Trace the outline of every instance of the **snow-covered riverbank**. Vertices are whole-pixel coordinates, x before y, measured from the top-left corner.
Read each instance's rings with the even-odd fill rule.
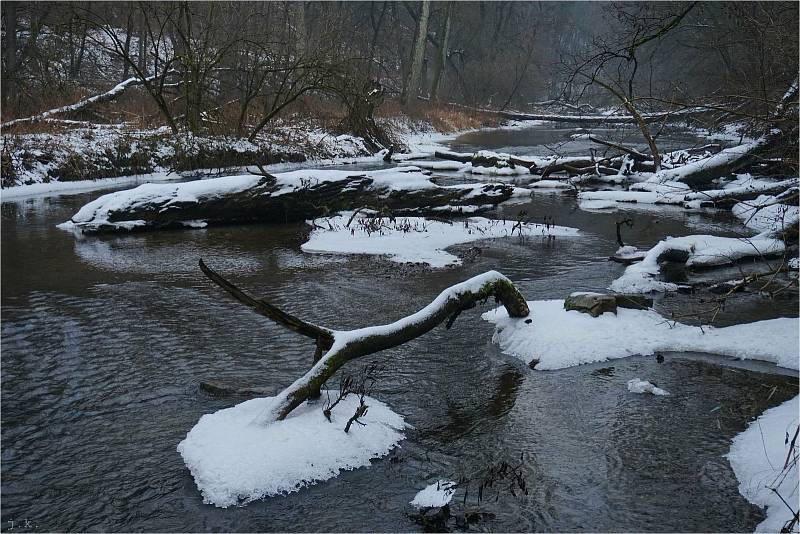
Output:
[[[242,173],[260,163],[268,172],[280,172],[302,168],[383,162],[384,151],[372,155],[362,138],[346,134],[337,134],[310,123],[290,126],[279,126],[259,136],[254,142],[230,137],[173,136],[164,128],[149,130],[132,130],[121,127],[79,128],[56,133],[3,135],[3,199],[87,191],[142,183],[181,180],[187,177]],[[494,127],[464,129],[445,132],[436,130],[431,123],[400,117],[382,120],[402,145],[397,150],[419,153],[441,149],[443,143],[465,133]],[[499,129],[517,129],[530,126],[532,121],[510,121]]]

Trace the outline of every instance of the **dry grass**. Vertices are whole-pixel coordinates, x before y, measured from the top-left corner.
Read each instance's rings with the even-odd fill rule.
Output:
[[[436,130],[444,133],[475,128],[497,126],[502,122],[502,118],[494,114],[472,110],[444,103],[418,102],[411,106],[401,107],[397,101],[385,103],[379,111],[380,116],[387,117],[407,116],[413,120],[425,121],[431,124]]]
[[[502,120],[496,115],[470,110],[452,105],[420,102],[404,107],[396,100],[388,100],[376,111],[379,118],[407,117],[415,122],[426,122],[437,131],[448,132],[498,125]],[[123,123],[131,129],[148,129],[163,126],[165,121],[156,104],[140,87],[126,92],[114,101],[97,105],[70,116],[58,117],[100,123]],[[304,95],[286,107],[275,119],[274,124],[266,126],[267,131],[282,123],[307,124],[335,131],[345,115],[343,107],[337,100],[317,95]],[[234,135],[239,119],[240,107],[239,101],[232,101],[207,113],[209,120],[205,125],[211,135]],[[76,102],[90,94],[86,89],[76,89],[69,91],[62,91],[41,101],[41,110],[51,109]],[[58,133],[72,126],[56,122],[18,124],[11,133],[19,134],[32,133]],[[243,134],[249,133],[250,128],[260,120],[264,102],[257,98],[250,104]],[[174,113],[180,116],[181,110],[180,94],[172,95]],[[3,121],[14,119],[3,110]]]

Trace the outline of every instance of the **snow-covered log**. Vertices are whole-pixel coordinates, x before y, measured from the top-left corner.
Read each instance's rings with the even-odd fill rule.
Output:
[[[722,188],[698,191],[692,191],[686,183],[678,182],[653,183],[649,182],[631,184],[628,191],[582,191],[577,195],[582,204],[586,202],[604,202],[624,204],[649,204],[676,205],[691,208],[706,207],[729,208],[739,202],[753,200],[762,195],[789,194],[799,185],[797,178],[777,181],[754,178],[746,175],[724,185]]]
[[[618,174],[624,162],[623,155],[599,158],[578,156],[574,157],[520,157],[509,154],[486,151],[480,151],[472,154],[447,151],[437,151],[433,154],[436,158],[459,162],[463,164],[471,164],[471,172],[478,174],[493,174],[487,169],[496,169],[495,174],[506,174],[502,171],[518,171],[522,174],[531,174],[540,175],[544,178],[552,174],[564,173],[570,176],[575,176],[583,174],[614,175]],[[636,160],[637,170],[651,170],[646,161]]]
[[[30,117],[15,119],[1,124],[0,128],[8,128],[19,124],[40,122],[53,116],[65,113],[75,112],[93,104],[111,101],[118,97],[129,87],[142,84],[143,82],[139,77],[132,77],[119,83],[110,90],[100,94],[85,98],[73,104],[52,109],[46,111]],[[145,79],[147,82],[155,80],[158,76],[154,75]]]
[[[710,157],[670,169],[663,169],[654,175],[649,181],[658,183],[671,182],[681,182],[694,187],[707,184],[716,178],[731,174],[750,165],[759,161],[760,157],[783,140],[784,136],[780,130],[775,130],[759,138],[754,141],[725,149]]]
[[[429,175],[415,167],[399,167],[375,171],[305,170],[269,175],[241,175],[173,184],[144,184],[134,189],[107,194],[85,205],[66,223],[59,226],[63,229],[90,232],[111,232],[263,222],[273,223],[300,222],[337,211],[366,206],[387,210],[396,215],[419,215],[441,211],[434,209],[447,207],[454,211],[469,205],[469,212],[475,214],[475,206],[490,207],[509,199],[515,193],[512,186],[498,183],[439,186],[432,182]]]
[[[421,336],[446,320],[449,328],[460,313],[491,297],[502,303],[509,317],[522,318],[529,316],[529,310],[525,300],[513,283],[497,271],[490,271],[445,289],[427,306],[415,313],[390,324],[347,331],[338,331],[313,325],[288,314],[263,301],[249,296],[200,261],[200,269],[211,279],[239,301],[249,306],[255,311],[296,332],[317,339],[318,354],[320,349],[325,351],[308,372],[277,395],[256,422],[266,424],[281,420],[308,399],[319,395],[322,385],[336,373],[348,361],[394,347]]]
[[[637,119],[631,115],[604,115],[600,114],[594,115],[565,114],[561,115],[551,114],[527,113],[511,111],[503,111],[481,110],[496,113],[505,118],[513,120],[534,120],[591,125],[614,124],[637,124]],[[647,113],[641,114],[645,122],[684,121],[691,116],[708,111],[701,108],[655,113]]]
[[[729,174],[758,162],[763,156],[778,146],[790,136],[787,132],[778,128],[773,128],[754,141],[726,149],[706,159],[672,169],[661,170],[650,181],[658,182],[677,181],[693,186],[703,185],[718,177]],[[778,104],[771,116],[775,124],[785,122],[789,124],[788,128],[797,128],[797,112],[789,111],[797,105],[798,89],[798,82],[796,78]]]
[[[628,266],[620,278],[613,281],[610,287],[613,291],[629,293],[641,293],[675,291],[679,289],[677,284],[656,279],[663,263],[679,263],[688,268],[704,268],[730,264],[744,258],[755,258],[772,256],[782,254],[786,248],[785,243],[769,231],[749,238],[734,238],[705,235],[693,235],[666,239],[661,241],[647,252],[641,262]]]

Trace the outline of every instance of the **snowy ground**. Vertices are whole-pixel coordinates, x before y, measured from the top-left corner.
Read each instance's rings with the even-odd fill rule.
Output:
[[[798,503],[798,487],[799,481],[797,465],[799,443],[791,439],[796,436],[800,406],[800,397],[796,397],[774,408],[767,410],[743,432],[733,439],[730,452],[727,457],[739,482],[739,492],[754,504],[766,509],[766,519],[756,527],[756,532],[782,532],[783,527],[793,518],[789,506],[796,511]],[[800,526],[796,522],[792,532],[800,532]]]
[[[222,507],[246,503],[268,496],[297,491],[307,485],[335,477],[340,471],[369,466],[371,459],[386,456],[404,437],[403,431],[407,426],[402,417],[376,399],[366,397],[367,413],[360,420],[367,426],[353,425],[347,434],[343,427],[359,405],[358,395],[350,394],[332,410],[331,423],[323,415],[323,403],[300,405],[285,420],[267,424],[253,422],[272,405],[273,398],[257,398],[211,414],[204,415],[177,448],[207,503]],[[329,393],[334,399],[339,393],[335,391]]]
[[[462,260],[444,250],[451,246],[485,239],[518,236],[530,237],[577,236],[579,231],[574,228],[529,223],[516,226],[516,221],[487,219],[482,217],[474,217],[449,223],[420,217],[374,218],[361,214],[347,227],[352,212],[348,212],[338,216],[318,219],[308,222],[315,227],[307,242],[300,247],[303,251],[311,253],[329,253],[383,255],[395,262],[424,263],[435,268],[459,265]]]
[[[254,142],[232,137],[198,137],[187,134],[173,135],[164,128],[149,130],[134,130],[122,127],[80,128],[54,133],[3,135],[3,144],[10,157],[10,166],[4,168],[3,187],[56,182],[69,182],[139,174],[166,173],[174,169],[181,171],[235,168],[258,162],[264,163],[312,161],[321,162],[328,159],[346,159],[371,155],[362,139],[349,135],[335,135],[311,124],[296,126],[279,126],[259,136]]]
[[[587,314],[563,309],[564,300],[528,301],[533,321],[527,324],[524,319],[510,319],[503,307],[484,313],[482,317],[497,326],[492,340],[498,344],[503,352],[517,357],[528,363],[537,361],[536,370],[549,370],[637,355],[651,355],[658,351],[701,352],[731,356],[735,358],[767,361],[788,369],[798,369],[798,356],[800,349],[797,333],[800,323],[799,318],[781,318],[720,328],[690,326],[668,320],[652,310],[638,310],[619,308],[616,315],[608,312],[594,318]]]

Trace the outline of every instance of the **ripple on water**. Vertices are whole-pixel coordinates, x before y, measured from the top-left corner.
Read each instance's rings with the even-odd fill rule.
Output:
[[[309,368],[313,346],[227,298],[195,268],[200,255],[246,290],[304,318],[340,329],[390,322],[424,306],[443,288],[487,269],[498,269],[516,280],[528,299],[561,298],[572,290],[603,290],[624,268],[605,259],[616,249],[614,231],[617,214],[590,214],[577,209],[574,199],[545,194],[501,212],[511,217],[519,210],[582,230],[580,238],[522,242],[512,239],[478,244],[483,253],[458,269],[402,268],[380,260],[305,255],[297,251],[307,230],[303,225],[249,226],[80,240],[51,226],[68,218],[93,194],[30,203],[15,211],[3,204],[2,449],[3,519],[30,518],[39,530],[406,531],[420,528],[407,517],[413,494],[436,478],[476,477],[494,461],[523,459],[530,494],[520,497],[495,492],[479,505],[472,492],[466,507],[495,512],[498,518],[477,528],[502,531],[565,530],[752,531],[762,514],[742,498],[725,458],[730,439],[761,411],[797,394],[796,376],[771,375],[767,366],[742,369],[719,364],[725,360],[668,355],[664,362],[638,357],[550,372],[533,372],[516,359],[501,354],[489,341],[492,331],[475,310],[462,314],[449,331],[441,327],[416,340],[366,359],[384,365],[375,394],[416,427],[391,457],[296,493],[224,511],[204,504],[175,447],[201,416],[236,402],[200,393],[198,383],[209,379],[232,380],[277,391]],[[666,234],[685,235],[695,230],[685,214],[636,213],[624,239],[638,246],[650,246]],[[740,322],[796,313],[796,298],[765,304],[752,296],[735,296],[725,311]],[[630,394],[625,383],[634,376],[649,380],[673,393],[665,398]],[[689,307],[690,296],[672,295],[658,304],[661,310]]]

